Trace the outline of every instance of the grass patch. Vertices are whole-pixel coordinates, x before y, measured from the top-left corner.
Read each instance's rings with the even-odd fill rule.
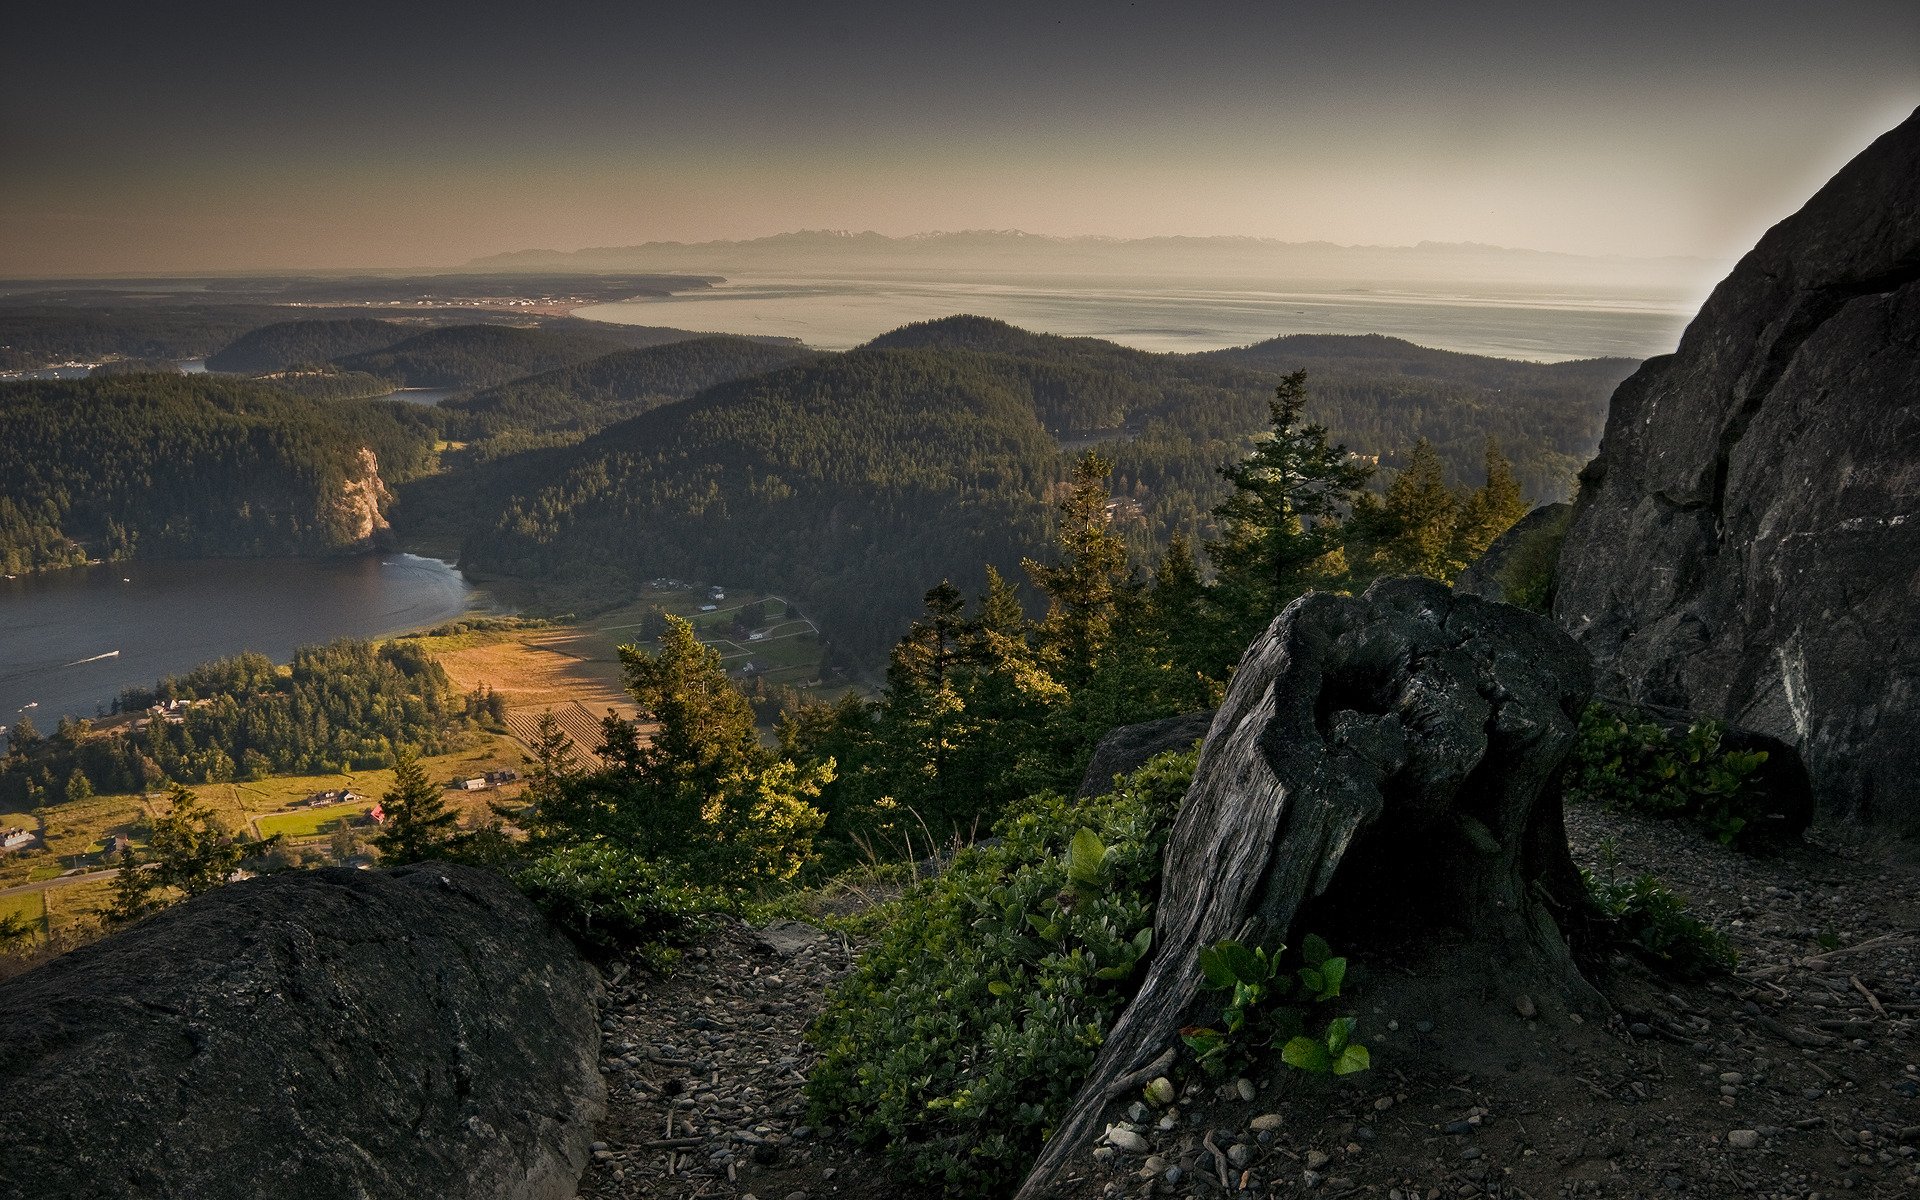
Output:
[[[16,917],[24,921],[38,923],[43,923],[46,911],[44,896],[42,892],[27,892],[0,896],[0,922]]]
[[[368,811],[374,800],[368,800],[263,816],[255,821],[261,837],[280,835],[292,838],[310,837],[329,831],[339,823],[357,818]]]
[[[57,937],[68,932],[78,932],[100,926],[112,902],[113,880],[109,878],[47,890],[42,893],[46,906],[46,918],[50,932]]]

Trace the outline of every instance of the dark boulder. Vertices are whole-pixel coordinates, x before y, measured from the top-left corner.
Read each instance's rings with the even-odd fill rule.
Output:
[[[1571,503],[1561,502],[1537,507],[1497,538],[1479,558],[1462,572],[1454,584],[1456,591],[1544,612],[1551,603],[1551,582],[1558,553],[1573,511]]]
[[[0,1172],[6,1196],[224,1200],[283,1198],[466,1198],[556,1200],[573,1195],[605,1097],[597,1067],[596,982],[561,936],[501,877],[469,868],[427,863],[388,872],[329,869],[272,876],[220,888],[0,986]]]
[[[1920,834],[1920,742],[1910,732],[1920,713],[1920,224],[1920,112],[1855,157],[1797,213],[1774,227],[1715,290],[1671,356],[1651,360],[1615,392],[1599,457],[1588,466],[1556,570],[1553,615],[1595,656],[1603,690],[1631,701],[1713,715],[1798,748],[1824,815]]]
[[[1206,735],[1214,715],[1213,710],[1205,710],[1117,728],[1104,735],[1096,746],[1077,793],[1082,798],[1105,794],[1112,790],[1115,777],[1133,772],[1161,753],[1189,749]]]

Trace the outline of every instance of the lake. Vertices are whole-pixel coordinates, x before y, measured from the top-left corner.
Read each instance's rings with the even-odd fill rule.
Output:
[[[1072,336],[1092,336],[1151,351],[1193,352],[1245,345],[1286,333],[1384,333],[1437,349],[1539,361],[1608,356],[1643,358],[1672,351],[1700,298],[1654,288],[1537,289],[1508,286],[1441,290],[1416,286],[1316,290],[1248,281],[1032,277],[985,279],[952,276],[764,277],[741,275],[707,290],[581,308],[573,315],[616,323],[671,326],[711,332],[792,336],[821,349],[847,349],[906,323],[968,313],[1002,319],[1026,329]]]
[[[450,620],[470,611],[497,611],[498,605],[448,563],[404,553],[329,559],[231,559],[118,563],[0,579],[0,724],[11,725],[24,710],[42,732],[50,732],[61,715],[93,716],[122,691],[242,650],[256,650],[284,663],[296,647],[344,637],[377,637]]]

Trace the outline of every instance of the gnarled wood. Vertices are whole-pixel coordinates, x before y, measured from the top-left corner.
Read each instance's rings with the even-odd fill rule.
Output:
[[[1172,1045],[1199,997],[1198,951],[1226,937],[1270,943],[1288,938],[1303,905],[1319,897],[1336,908],[1348,884],[1376,908],[1404,895],[1407,911],[1446,915],[1508,978],[1585,1003],[1593,996],[1575,971],[1549,906],[1578,904],[1581,882],[1568,854],[1555,782],[1593,685],[1587,656],[1568,636],[1542,617],[1415,578],[1378,582],[1359,598],[1314,593],[1290,605],[1248,650],[1210,730],[1167,849],[1152,964],[1140,992],[1118,1020],[1084,1087],[1018,1194],[1024,1200],[1044,1195],[1062,1167],[1098,1133],[1106,1107],[1140,1070]]]

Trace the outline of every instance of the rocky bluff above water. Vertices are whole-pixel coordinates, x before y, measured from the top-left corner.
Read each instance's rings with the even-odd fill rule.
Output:
[[[1600,454],[1587,469],[1555,575],[1554,617],[1592,653],[1601,671],[1601,694],[1713,714],[1798,747],[1825,815],[1920,834],[1920,743],[1911,730],[1920,712],[1920,112],[1862,152],[1795,214],[1773,227],[1715,290],[1672,355],[1651,360],[1614,393]]]
[[[596,981],[560,935],[504,880],[487,872],[435,863],[386,872],[333,869],[285,874],[223,887],[0,986],[0,1196],[230,1200],[406,1196],[500,1200],[556,1200],[573,1194],[605,1096],[597,1066]]]

